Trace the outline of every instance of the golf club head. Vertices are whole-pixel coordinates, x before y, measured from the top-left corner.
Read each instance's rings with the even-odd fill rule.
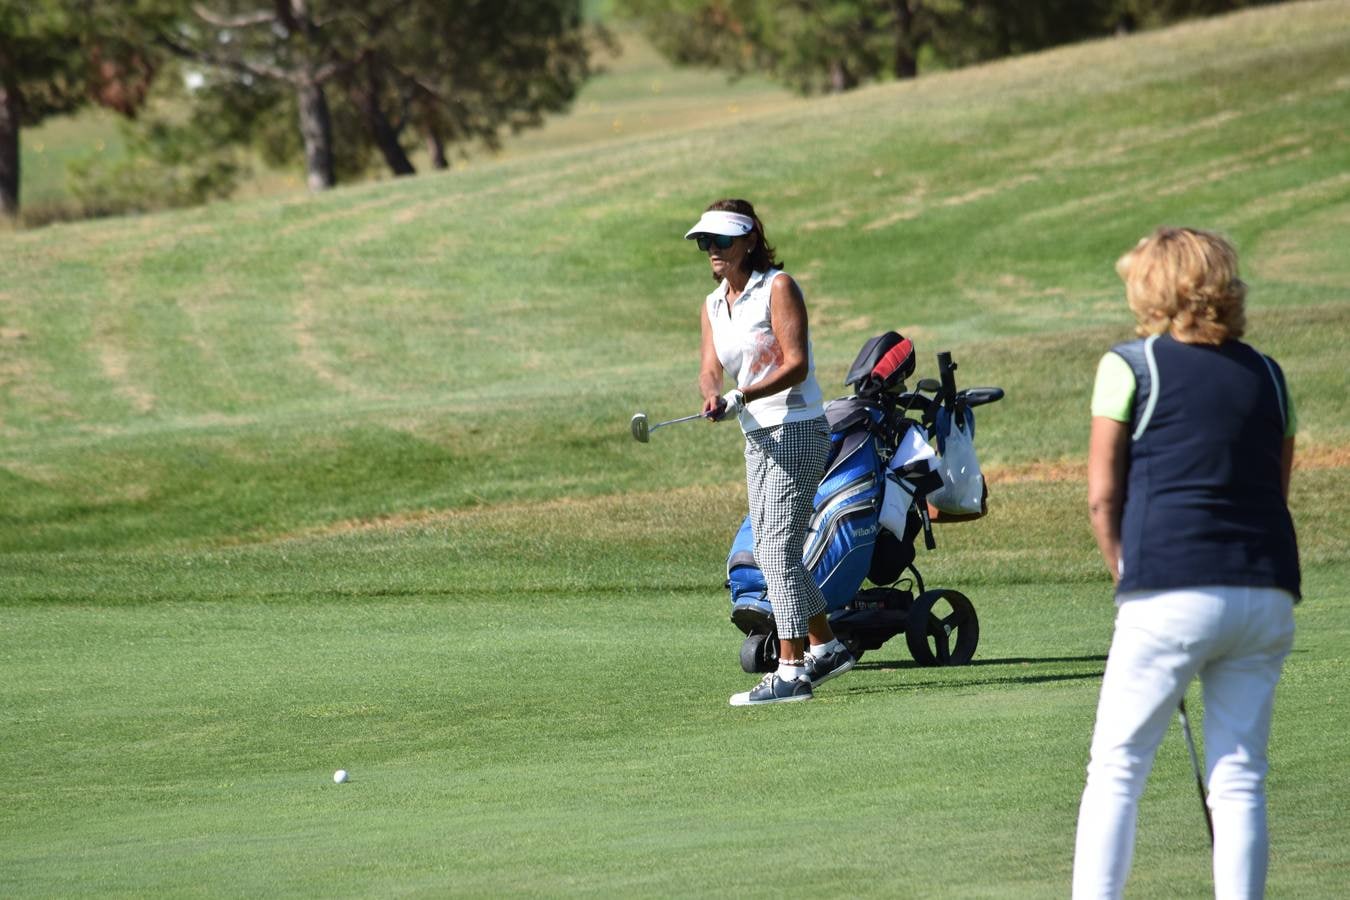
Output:
[[[649,433],[648,420],[645,413],[639,412],[632,417],[630,424],[630,430],[634,439],[642,443],[647,443],[649,440]]]

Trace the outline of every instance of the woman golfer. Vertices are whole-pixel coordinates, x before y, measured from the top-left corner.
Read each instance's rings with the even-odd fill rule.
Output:
[[[700,381],[704,413],[715,421],[736,415],[745,434],[745,466],[755,558],[764,575],[779,637],[779,667],[749,691],[731,696],[732,706],[811,700],[813,687],[852,668],[856,660],[829,628],[824,597],[803,563],[802,554],[816,491],[825,469],[830,442],[820,387],[816,382],[804,298],[796,282],[781,269],[752,205],[744,200],[729,199],[713,202],[685,236],[708,254],[713,279],[719,284],[703,303]],[[735,380],[735,388],[722,395],[726,375]]]
[[[1166,227],[1145,238],[1116,264],[1143,339],[1120,345],[1100,361],[1093,397],[1088,476],[1090,516],[1098,545],[1116,584],[1117,617],[1101,690],[1076,838],[1072,895],[1076,898],[1120,898],[1130,868],[1139,796],[1170,720],[1193,677],[1202,680],[1208,800],[1213,822],[1213,878],[1218,898],[1254,898],[1263,896],[1268,856],[1265,783],[1274,691],[1294,634],[1292,606],[1300,596],[1300,574],[1294,529],[1286,501],[1294,449],[1295,417],[1281,368],[1243,341],[1245,292],[1232,246],[1214,233]]]

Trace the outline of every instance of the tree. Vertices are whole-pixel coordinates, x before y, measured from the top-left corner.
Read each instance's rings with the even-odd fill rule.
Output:
[[[1220,14],[1234,11],[1241,8],[1284,2],[1284,0],[1114,0],[1110,4],[1115,15],[1115,22],[1127,21],[1135,27],[1160,27],[1182,19]]]
[[[847,90],[869,80],[915,77],[923,54],[943,66],[958,66],[1106,34],[1138,24],[1155,27],[1186,16],[1205,15],[1276,0],[994,0],[683,0],[616,0],[621,13],[640,22],[657,49],[676,63],[713,66],[737,75],[760,70],[803,93]]]
[[[956,67],[1041,49],[1088,38],[1110,34],[1116,25],[1112,12],[1113,0],[1040,0],[1034,4],[1014,0],[961,0],[960,15],[947,15],[933,37],[933,53],[947,66]]]
[[[541,124],[546,113],[565,110],[591,72],[590,55],[593,43],[608,40],[607,32],[584,25],[578,0],[515,0],[509,4],[493,0],[461,0],[457,3],[427,2],[420,17],[404,19],[380,53],[380,65],[387,74],[389,107],[398,113],[393,131],[401,137],[409,126],[427,143],[435,166],[445,167],[445,145],[479,141],[494,149],[499,148],[502,129],[514,132]]]
[[[144,101],[156,71],[155,59],[144,50],[146,30],[154,28],[166,12],[163,6],[150,0],[132,0],[112,10],[91,0],[0,0],[0,216],[15,218],[20,210],[20,134],[22,127],[35,125],[50,116],[72,112],[94,102],[133,117]]]
[[[120,123],[125,154],[111,160],[98,155],[74,159],[67,164],[67,189],[86,215],[112,215],[194,205],[229,197],[249,168],[247,156],[240,151],[241,145],[262,145],[258,123],[268,121],[285,96],[274,90],[260,90],[258,84],[245,89],[231,82],[205,83],[197,71],[183,71],[172,59],[165,59],[150,98],[136,119]]]
[[[367,4],[353,1],[324,3],[322,9],[313,9],[307,0],[278,0],[263,6],[249,0],[218,0],[213,4],[191,3],[189,13],[159,35],[159,43],[182,58],[216,68],[247,84],[255,80],[281,83],[294,94],[305,159],[307,184],[317,192],[335,184],[331,117],[325,85],[358,63],[361,55],[407,0],[386,0],[382,3]]]
[[[776,3],[765,0],[618,0],[621,12],[642,22],[646,33],[660,51],[677,63],[713,66],[728,69],[735,75],[759,70],[803,93],[847,90],[880,77],[908,78],[917,74],[920,49],[929,42],[944,0],[788,0]]]
[[[544,112],[564,109],[589,73],[590,34],[581,21],[579,0],[380,0],[272,0],[211,0],[190,5],[190,15],[159,37],[162,44],[178,56],[212,67],[220,75],[246,85],[260,82],[284,86],[293,96],[309,186],[316,191],[332,186],[336,180],[334,136],[335,115],[360,123],[360,137],[349,129],[339,129],[345,139],[359,143],[358,151],[377,150],[394,175],[413,174],[408,152],[411,137],[418,134],[431,146],[434,164],[445,165],[445,144],[478,138],[495,147],[501,129],[539,124]]]

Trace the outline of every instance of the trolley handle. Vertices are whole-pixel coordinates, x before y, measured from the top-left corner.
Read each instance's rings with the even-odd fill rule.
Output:
[[[978,387],[961,390],[958,396],[962,404],[971,408],[1000,400],[1004,397],[1003,389],[996,387]]]
[[[951,410],[955,410],[957,395],[955,377],[955,372],[958,367],[957,363],[953,361],[949,351],[944,351],[937,354],[938,369],[941,388],[940,393],[941,403]]]

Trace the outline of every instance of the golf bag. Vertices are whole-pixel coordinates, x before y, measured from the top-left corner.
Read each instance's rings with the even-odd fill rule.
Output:
[[[971,601],[952,589],[926,590],[916,566],[914,542],[921,531],[928,549],[935,547],[927,510],[927,494],[944,487],[935,456],[926,442],[946,397],[967,416],[970,407],[1002,398],[1002,390],[992,387],[956,393],[950,354],[938,354],[942,383],[922,381],[918,392],[905,392],[904,380],[915,371],[913,344],[892,331],[866,342],[845,380],[857,393],[826,405],[832,440],[826,470],[814,499],[814,510],[803,550],[803,563],[823,592],[832,629],[857,657],[903,632],[914,660],[926,666],[969,663],[978,640],[978,623]],[[741,649],[741,663],[746,672],[769,671],[777,665],[778,643],[764,577],[754,559],[752,523],[747,515],[734,537],[726,566],[732,621],[746,636]],[[882,508],[888,509],[887,527],[882,525]]]
[[[879,520],[886,470],[878,435],[883,411],[852,398],[831,402],[825,411],[831,427],[831,446],[826,469],[814,501],[814,511],[803,550],[803,561],[825,596],[827,608],[832,611],[848,605],[872,565],[877,537],[881,531]],[[734,538],[728,562],[728,579],[733,595],[733,618],[744,617],[747,607],[770,612],[764,578],[754,559],[751,521],[748,515]]]

